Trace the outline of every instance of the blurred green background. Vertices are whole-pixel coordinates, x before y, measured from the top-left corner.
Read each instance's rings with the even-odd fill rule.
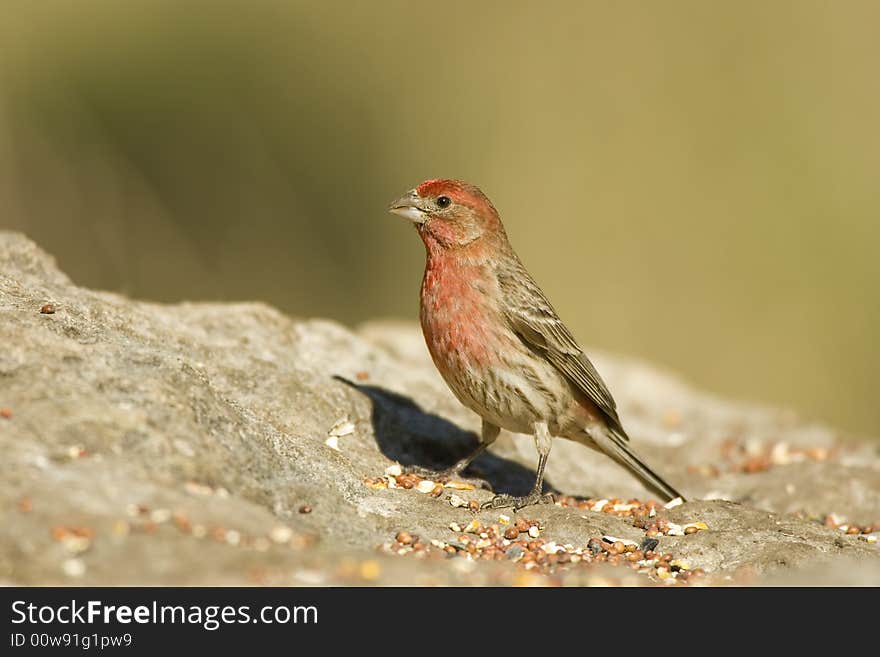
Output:
[[[880,329],[880,183],[880,2],[403,2],[2,0],[0,15],[0,226],[24,231],[51,252],[78,283],[156,300],[265,300],[296,316],[328,316],[350,324],[379,315],[415,319],[424,251],[412,229],[383,210],[390,200],[427,177],[459,177],[481,185],[500,210],[519,253],[583,344],[645,357],[721,394],[782,404],[849,430],[880,434],[880,406],[875,399],[880,361],[876,340]]]

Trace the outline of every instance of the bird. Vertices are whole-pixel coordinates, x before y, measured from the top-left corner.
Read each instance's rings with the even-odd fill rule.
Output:
[[[669,500],[685,498],[650,467],[633,449],[608,387],[511,246],[497,209],[479,188],[462,180],[429,178],[390,204],[388,211],[411,221],[425,246],[426,262],[420,293],[420,323],[430,357],[456,399],[483,419],[477,447],[445,472],[447,476],[459,475],[497,439],[501,429],[533,436],[538,455],[534,484],[530,493],[521,497],[500,493],[481,505],[485,508],[520,508],[553,501],[553,495],[543,492],[544,473],[553,438],[566,438],[603,453],[629,470],[650,489]]]

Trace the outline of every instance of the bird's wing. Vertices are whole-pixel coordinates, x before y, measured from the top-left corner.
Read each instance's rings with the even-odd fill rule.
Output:
[[[515,271],[498,275],[499,284],[504,298],[504,313],[512,328],[527,346],[541,354],[597,406],[610,421],[612,428],[619,430],[622,439],[628,440],[617,413],[616,404],[605,383],[543,293],[521,264],[517,262],[518,266]]]

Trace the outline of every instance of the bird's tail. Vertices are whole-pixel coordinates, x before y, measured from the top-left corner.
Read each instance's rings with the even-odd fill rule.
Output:
[[[609,428],[607,432],[603,431],[596,432],[590,435],[596,443],[603,451],[629,470],[647,486],[653,491],[662,495],[669,501],[678,497],[685,501],[685,497],[649,467],[641,459],[631,448],[628,442],[628,438],[624,432],[615,428]]]

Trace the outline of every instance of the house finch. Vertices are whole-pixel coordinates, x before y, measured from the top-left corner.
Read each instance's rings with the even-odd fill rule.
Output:
[[[600,451],[623,465],[652,489],[671,500],[682,495],[648,467],[632,449],[607,386],[512,249],[496,209],[478,187],[456,180],[427,180],[392,203],[388,211],[411,220],[424,243],[427,257],[420,298],[420,320],[427,346],[437,368],[457,398],[482,418],[480,446],[452,467],[450,473],[459,474],[497,438],[501,427],[513,432],[533,434],[539,458],[532,492],[522,498],[499,494],[482,506],[490,508],[523,507],[552,500],[552,495],[542,495],[543,476],[553,437],[564,437]]]

